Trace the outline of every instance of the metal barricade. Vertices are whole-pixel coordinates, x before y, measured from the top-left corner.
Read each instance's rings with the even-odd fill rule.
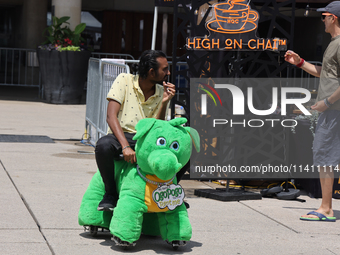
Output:
[[[100,68],[100,59],[90,58],[88,68],[87,84],[86,103],[86,128],[85,135],[84,139],[88,140],[92,145],[97,141],[98,131],[97,133],[99,117],[98,114],[100,111],[100,106],[99,102],[100,94],[101,81]]]
[[[36,50],[32,49],[12,48],[0,48],[0,85],[12,86],[35,87],[39,88],[39,95],[41,95],[41,80],[40,76],[39,67]]]
[[[88,77],[87,91],[86,104],[86,134],[89,135],[83,138],[87,139],[90,144],[94,146],[99,138],[107,134],[108,126],[106,121],[107,109],[108,102],[106,97],[113,83],[117,76],[121,73],[130,73],[130,69],[129,66],[121,63],[116,63],[112,61],[90,58],[89,62]]]
[[[122,59],[130,60],[134,60],[134,58],[133,56],[129,54],[113,53],[106,53],[96,52],[92,52],[91,55],[92,57],[100,59],[105,58]]]
[[[289,86],[294,87],[301,87],[307,89],[311,91],[316,91],[318,88],[319,82],[319,78],[315,77],[301,69],[302,68],[298,68],[295,66],[291,65],[287,70],[287,77],[290,78],[294,78],[290,81],[293,81],[293,84],[290,83]],[[307,62],[317,66],[321,66],[322,64],[321,62],[315,61],[307,61]],[[296,81],[293,79],[297,77]]]

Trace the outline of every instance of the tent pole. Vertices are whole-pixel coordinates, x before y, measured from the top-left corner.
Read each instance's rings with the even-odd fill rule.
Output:
[[[151,49],[154,50],[155,50],[156,35],[157,27],[158,11],[158,7],[156,6],[155,5],[154,14],[153,30],[152,35],[152,42]]]

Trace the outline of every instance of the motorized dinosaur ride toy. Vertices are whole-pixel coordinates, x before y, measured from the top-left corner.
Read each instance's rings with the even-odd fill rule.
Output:
[[[192,230],[185,204],[183,203],[184,191],[181,186],[177,185],[176,174],[189,160],[191,154],[192,142],[197,151],[199,151],[199,135],[195,129],[181,126],[188,121],[184,118],[178,118],[168,121],[147,118],[139,121],[135,128],[137,132],[133,139],[137,140],[135,148],[137,160],[137,164],[132,164],[123,160],[115,161],[115,179],[119,196],[118,202],[113,212],[103,211],[98,211],[97,207],[105,192],[104,184],[98,170],[93,177],[82,199],[78,217],[79,224],[90,229],[94,236],[99,228],[107,229],[111,232],[113,241],[119,246],[134,246],[140,237],[141,233],[154,236],[161,235],[162,239],[171,244],[175,250],[191,239]]]

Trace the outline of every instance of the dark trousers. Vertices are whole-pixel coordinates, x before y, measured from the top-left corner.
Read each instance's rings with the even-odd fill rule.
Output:
[[[114,160],[124,160],[119,156],[122,154],[122,150],[121,145],[116,137],[112,134],[108,134],[108,135],[101,137],[97,142],[95,150],[95,156],[98,168],[102,177],[105,187],[105,192],[110,195],[114,196],[116,202],[119,196],[118,197],[117,189],[114,176],[115,176],[114,167]],[[133,151],[135,146],[136,141],[132,139],[135,134],[131,133],[124,133],[127,140]]]
[[[124,160],[120,156],[122,153],[122,149],[120,144],[117,138],[112,134],[108,134],[108,135],[101,137],[97,142],[95,149],[95,156],[97,164],[105,186],[105,192],[110,195],[114,196],[114,197],[117,202],[119,195],[118,197],[117,189],[114,177],[115,176],[114,169],[114,160]],[[128,133],[124,133],[127,140],[133,151],[135,148],[136,141],[132,139],[135,134]],[[183,177],[184,173],[190,168],[189,161],[176,175],[178,182]]]

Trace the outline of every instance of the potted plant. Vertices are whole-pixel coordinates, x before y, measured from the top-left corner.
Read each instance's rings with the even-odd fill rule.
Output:
[[[82,23],[76,26],[75,30],[73,32],[67,25],[70,17],[64,17],[58,18],[54,16],[53,21],[51,26],[47,27],[44,33],[47,32],[47,39],[37,50],[43,88],[45,100],[49,103],[62,104],[76,104],[81,102],[81,100],[87,75],[88,63],[91,53],[86,47],[82,41],[81,33],[85,30],[86,24]]]

